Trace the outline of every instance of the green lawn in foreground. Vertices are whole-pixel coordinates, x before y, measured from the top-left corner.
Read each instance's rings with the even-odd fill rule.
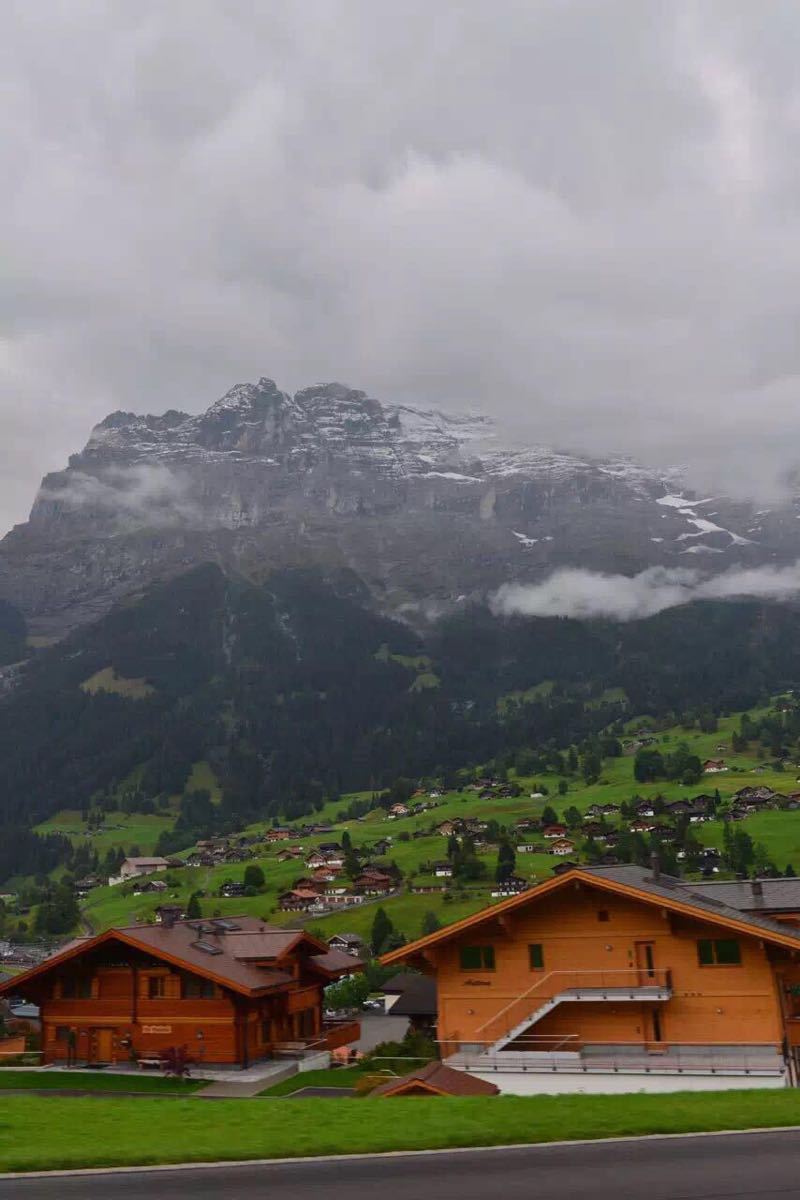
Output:
[[[340,1088],[344,1090],[352,1089],[363,1075],[376,1073],[376,1067],[362,1068],[357,1066],[323,1069],[299,1073],[258,1094],[263,1097],[285,1096],[304,1088],[315,1087]]]
[[[18,1097],[0,1099],[0,1170],[11,1171],[280,1157],[543,1142],[566,1139],[687,1132],[800,1124],[800,1096],[795,1089],[659,1095],[463,1098],[367,1098],[342,1101],[319,1099],[275,1101],[265,1114],[265,1103],[228,1099],[205,1103],[194,1099]]]
[[[30,1071],[8,1068],[0,1070],[0,1090],[32,1089],[54,1091],[79,1089],[85,1091],[101,1092],[184,1093],[189,1094],[207,1085],[207,1080],[180,1080],[161,1076],[106,1074],[88,1070],[66,1071]]]

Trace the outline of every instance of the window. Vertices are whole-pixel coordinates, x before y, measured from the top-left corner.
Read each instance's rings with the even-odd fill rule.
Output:
[[[148,999],[164,998],[165,994],[165,980],[164,976],[150,976],[148,979]]]
[[[542,944],[530,944],[528,948],[529,954],[529,966],[530,970],[542,970],[544,967],[544,961],[543,948]]]
[[[61,992],[62,998],[69,999],[87,999],[92,997],[92,982],[90,976],[69,976],[62,980]]]
[[[493,946],[463,946],[460,950],[460,965],[462,970],[495,970],[495,954]]]
[[[67,1042],[69,1037],[69,1026],[56,1026],[55,1031],[55,1040],[58,1042]]]
[[[183,977],[183,987],[182,992],[183,998],[214,998],[215,994],[215,984],[211,981],[197,976],[187,975]]]
[[[716,965],[741,965],[740,943],[734,939],[702,939],[697,942],[699,964],[703,966]]]
[[[271,1042],[271,1021],[267,1019],[262,1020],[260,1028],[261,1032],[261,1042],[264,1044]]]
[[[608,910],[599,910],[597,914],[597,918],[599,922],[610,922],[610,914]]]

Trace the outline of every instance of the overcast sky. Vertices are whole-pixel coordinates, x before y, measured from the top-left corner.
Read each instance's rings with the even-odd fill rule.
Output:
[[[701,474],[767,493],[781,470],[800,454],[800,77],[797,70],[800,11],[797,1],[561,0],[142,0],[6,0],[2,7],[0,139],[2,272],[0,284],[0,530],[25,517],[40,477],[84,444],[91,425],[113,409],[199,411],[235,382],[270,374],[286,389],[337,378],[383,398],[489,410],[532,439],[593,451],[625,450],[656,462],[687,461]]]

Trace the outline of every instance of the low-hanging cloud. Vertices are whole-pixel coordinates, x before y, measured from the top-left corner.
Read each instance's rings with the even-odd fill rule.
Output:
[[[162,465],[142,463],[126,467],[108,467],[95,474],[74,470],[45,482],[37,497],[35,509],[56,506],[63,512],[88,509],[96,519],[110,520],[121,527],[147,526],[156,528],[194,523],[201,514],[189,494],[190,480]]]
[[[661,567],[650,568],[632,577],[599,573],[578,569],[558,570],[540,584],[505,584],[491,597],[491,606],[496,615],[507,616],[594,618],[630,621],[650,617],[665,610],[699,600],[749,598],[784,601],[800,595],[800,560],[783,567],[733,568],[710,579],[693,570]]]

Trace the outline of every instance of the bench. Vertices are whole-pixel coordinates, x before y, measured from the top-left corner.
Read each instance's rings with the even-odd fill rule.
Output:
[[[138,1057],[137,1064],[140,1070],[151,1069],[161,1069],[163,1064],[161,1058],[157,1057]]]

